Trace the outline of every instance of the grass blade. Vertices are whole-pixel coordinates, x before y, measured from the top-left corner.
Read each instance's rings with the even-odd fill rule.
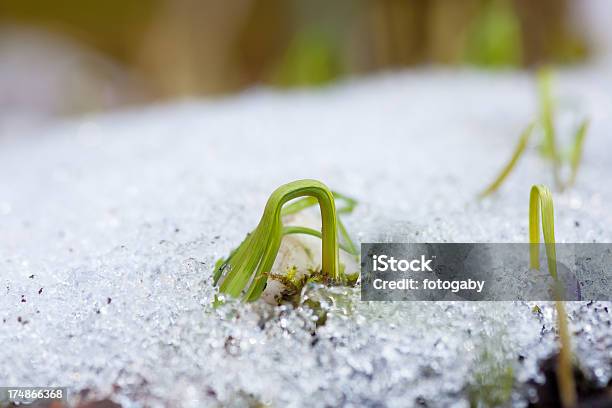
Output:
[[[589,127],[590,122],[589,119],[584,119],[576,131],[570,157],[570,170],[571,168],[570,178],[566,186],[572,186],[575,182],[582,157],[584,141]]]
[[[556,136],[556,131],[554,125],[554,102],[552,94],[552,88],[553,76],[550,68],[541,68],[538,73],[538,82],[540,105],[540,119],[544,132],[544,142],[540,149],[543,156],[551,159],[553,164],[553,174],[556,186],[561,189],[562,185],[560,175],[560,170],[561,158],[557,149]]]
[[[568,325],[568,321],[563,301],[559,297],[557,272],[556,267],[556,256],[554,230],[554,213],[552,195],[549,189],[543,185],[534,185],[530,191],[529,220],[530,262],[530,268],[539,269],[540,209],[542,216],[542,228],[546,250],[549,272],[557,284],[555,292],[556,299],[555,303],[557,315],[560,344],[557,371],[557,380],[559,387],[562,406],[568,408],[576,406],[577,399],[575,381],[574,382],[571,349],[571,342]]]
[[[542,227],[547,257],[549,272],[554,279],[557,279],[555,242],[554,231],[554,212],[552,194],[546,185],[534,185],[531,190],[530,194],[529,215],[529,230],[530,252],[530,267],[534,269],[539,269],[539,254],[540,232],[540,209],[542,217]]]
[[[530,123],[523,132],[515,149],[510,160],[502,170],[497,177],[487,188],[482,191],[478,196],[482,198],[491,194],[497,190],[502,185],[504,181],[511,172],[524,152],[534,128],[534,123]]]

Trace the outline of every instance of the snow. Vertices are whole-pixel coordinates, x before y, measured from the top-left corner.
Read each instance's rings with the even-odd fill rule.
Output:
[[[260,89],[226,99],[177,103],[56,123],[26,138],[5,129],[0,147],[0,384],[68,386],[73,393],[88,387],[96,397],[110,396],[126,406],[182,406],[268,404],[273,406],[372,405],[402,406],[419,402],[434,406],[468,406],[467,391],[485,353],[498,367],[512,366],[517,379],[511,401],[523,405],[531,392],[527,380],[543,380],[536,363],[556,351],[554,308],[543,304],[540,316],[526,303],[477,303],[360,302],[358,288],[309,289],[305,298],[326,314],[326,324],[317,328],[311,307],[273,307],[262,302],[246,305],[233,301],[214,309],[211,276],[215,261],[236,246],[257,223],[268,195],[283,182],[312,177],[360,201],[356,211],[344,220],[358,242],[527,242],[529,187],[537,182],[552,185],[552,172],[533,146],[495,196],[480,202],[475,198],[508,159],[522,129],[534,118],[537,108],[533,78],[525,73],[430,70],[351,81],[321,90],[282,92]],[[561,242],[611,242],[612,228],[610,173],[612,81],[607,72],[582,68],[559,73],[556,89],[562,113],[558,120],[561,136],[568,135],[585,114],[593,118],[576,187],[555,195],[556,237]],[[612,333],[608,303],[568,303],[577,359],[602,385],[612,377]]]

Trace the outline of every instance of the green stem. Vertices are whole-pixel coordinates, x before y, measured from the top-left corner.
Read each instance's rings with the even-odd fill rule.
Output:
[[[538,83],[540,102],[540,118],[544,131],[544,143],[542,147],[542,154],[552,160],[555,185],[559,188],[563,187],[560,176],[560,169],[561,159],[557,148],[556,139],[556,131],[554,125],[554,102],[552,94],[552,88],[553,76],[550,68],[542,68],[538,73]]]
[[[568,321],[567,315],[564,306],[564,302],[557,300],[555,302],[557,313],[557,318],[559,330],[559,336],[561,345],[558,358],[557,379],[559,386],[561,397],[562,407],[569,408],[575,407],[577,402],[576,387],[573,375],[573,370],[571,346],[571,340],[569,332]]]
[[[531,190],[530,194],[529,215],[530,264],[530,268],[539,269],[539,254],[540,232],[540,208],[542,216],[542,228],[546,250],[549,272],[557,280],[556,261],[556,256],[554,230],[554,211],[551,191],[545,185],[534,185]]]
[[[282,216],[293,214],[317,204],[317,200],[313,197],[306,197],[290,203],[284,206],[281,212]],[[357,204],[356,200],[337,192],[331,191],[336,201],[341,200],[345,204],[341,207],[337,207],[336,212],[337,214],[344,213],[352,213]],[[339,217],[337,217],[338,228],[341,235],[346,244],[346,248],[349,248],[348,252],[354,255],[358,254],[357,248]]]
[[[571,349],[571,340],[569,332],[567,316],[563,302],[560,297],[558,277],[556,267],[556,258],[554,228],[554,213],[552,195],[549,189],[543,185],[534,185],[530,193],[529,218],[530,262],[530,268],[539,269],[540,209],[542,214],[542,228],[546,249],[549,271],[555,282],[555,302],[558,323],[560,343],[561,343],[558,360],[557,377],[562,405],[565,408],[575,407],[577,401],[575,381],[574,382]]]
[[[283,229],[283,235],[298,234],[303,234],[313,236],[322,239],[322,235],[321,232],[310,228],[298,226],[284,226]],[[342,243],[339,243],[339,248],[348,253],[352,255],[358,255],[354,247],[346,245]]]

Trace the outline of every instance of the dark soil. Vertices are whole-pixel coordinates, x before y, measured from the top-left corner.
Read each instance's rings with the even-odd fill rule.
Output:
[[[591,380],[586,377],[583,372],[574,367],[574,378],[576,383],[578,398],[578,404],[576,408],[612,408],[612,382],[605,387],[599,387]],[[542,362],[541,369],[545,376],[545,384],[534,384],[537,390],[538,400],[529,404],[529,408],[546,408],[561,407],[556,371],[557,367],[557,356],[554,356]]]

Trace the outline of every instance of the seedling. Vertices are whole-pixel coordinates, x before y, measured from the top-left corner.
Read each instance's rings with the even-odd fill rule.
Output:
[[[556,256],[554,230],[554,212],[552,195],[549,189],[543,185],[534,185],[530,191],[529,218],[530,262],[530,268],[539,269],[540,217],[541,211],[542,229],[546,250],[548,269],[555,282],[555,304],[557,313],[559,336],[561,344],[559,354],[557,372],[557,381],[559,385],[560,395],[563,407],[567,408],[576,406],[577,398],[572,366],[571,345],[566,312],[558,290],[559,285],[556,264]]]
[[[482,197],[489,195],[496,191],[501,185],[514,168],[516,164],[526,148],[530,137],[536,123],[530,123],[522,134],[510,160],[502,170],[495,180],[483,191],[479,194]]]
[[[552,75],[549,69],[542,69],[538,74],[538,91],[540,108],[539,119],[528,125],[523,132],[509,162],[505,165],[497,177],[479,194],[481,198],[490,195],[498,189],[512,171],[525,151],[529,141],[537,124],[542,130],[542,139],[539,150],[542,157],[551,162],[555,184],[560,191],[574,184],[581,161],[584,141],[588,130],[589,120],[584,118],[574,133],[573,143],[567,154],[563,155],[559,151],[554,122],[554,101],[552,95]],[[563,167],[568,167],[570,173],[566,182],[562,181],[561,172]]]
[[[217,262],[214,278],[215,285],[222,279],[219,290],[233,297],[238,297],[242,294],[245,301],[254,301],[258,299],[265,288],[283,237],[289,234],[306,234],[320,238],[322,243],[322,267],[320,271],[312,271],[311,277],[318,281],[343,284],[354,283],[356,277],[346,275],[339,263],[339,247],[357,257],[357,251],[344,226],[338,218],[338,213],[351,212],[357,203],[353,200],[340,194],[331,192],[323,183],[315,180],[299,180],[284,185],[276,189],[269,198],[262,217],[258,225],[228,257]],[[282,225],[282,216],[296,213],[316,204],[320,206],[322,230],[318,231],[306,227]],[[306,283],[289,274],[280,280],[294,288]],[[344,201],[344,206],[336,210],[336,200]],[[344,242],[339,243],[339,234]],[[299,199],[290,203],[294,199]]]

